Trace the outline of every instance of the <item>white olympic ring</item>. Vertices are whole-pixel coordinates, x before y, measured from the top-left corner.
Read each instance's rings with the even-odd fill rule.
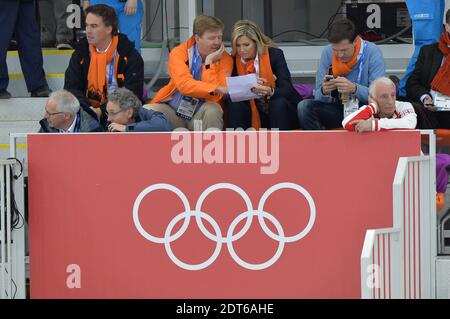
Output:
[[[133,217],[134,223],[138,231],[143,237],[152,242],[164,245],[169,258],[179,267],[188,270],[200,270],[208,267],[218,258],[223,244],[226,244],[230,254],[237,264],[247,269],[254,270],[260,270],[265,269],[271,266],[280,258],[283,251],[285,243],[289,243],[297,241],[306,236],[311,230],[314,224],[316,216],[316,210],[314,201],[308,191],[294,183],[284,182],[272,186],[263,194],[258,205],[258,209],[254,211],[250,198],[242,188],[230,183],[220,183],[212,185],[202,192],[197,202],[195,210],[190,209],[189,201],[182,191],[173,185],[161,183],[152,185],[144,189],[138,196],[135,201],[133,208]],[[275,217],[264,210],[265,203],[269,196],[276,191],[287,188],[295,190],[304,196],[308,203],[310,210],[310,215],[308,223],[304,229],[294,236],[285,237],[283,228],[280,223]],[[150,235],[142,226],[139,219],[139,207],[144,197],[156,190],[167,190],[176,194],[181,200],[184,207],[184,211],[173,218],[167,227],[163,238]],[[278,248],[274,256],[265,262],[258,264],[250,264],[239,257],[236,253],[233,246],[233,242],[243,237],[251,226],[254,216],[257,216],[262,229],[271,239],[279,242]],[[208,214],[201,210],[202,205],[206,197],[211,193],[220,189],[227,189],[232,190],[239,194],[244,200],[247,210],[236,217],[232,222],[227,232],[226,237],[222,237],[221,229],[215,220]],[[201,232],[209,239],[216,242],[216,247],[211,257],[199,264],[188,264],[183,262],[176,257],[171,248],[171,243],[181,237],[185,233],[192,217],[194,217]],[[236,227],[243,219],[247,219],[246,223],[239,233],[233,234]],[[170,235],[176,224],[184,218],[184,222],[176,234]],[[202,219],[206,220],[210,223],[216,234],[211,234],[204,225]],[[276,229],[278,234],[273,233],[267,225],[265,219],[271,220]]]

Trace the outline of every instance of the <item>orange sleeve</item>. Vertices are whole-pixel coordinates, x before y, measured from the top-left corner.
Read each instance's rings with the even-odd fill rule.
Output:
[[[226,52],[220,61],[214,64],[210,65],[208,69],[203,65],[202,80],[200,81],[194,79],[190,72],[189,67],[186,63],[187,55],[183,47],[178,47],[171,52],[168,64],[168,70],[172,80],[173,80],[176,88],[182,95],[211,100],[220,100],[221,96],[213,95],[218,85],[222,85],[225,81],[225,77],[223,77],[226,68],[228,68],[231,76],[232,60]],[[222,62],[228,58],[231,60],[231,68],[229,67],[230,63]]]

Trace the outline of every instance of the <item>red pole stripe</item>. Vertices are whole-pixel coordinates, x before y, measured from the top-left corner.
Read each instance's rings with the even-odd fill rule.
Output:
[[[403,246],[404,260],[403,258],[404,270],[404,288],[403,293],[404,291],[403,297],[406,298],[406,183],[404,179],[403,184],[403,198],[404,202],[403,211],[403,233],[404,237]]]
[[[408,267],[409,277],[408,275],[409,283],[409,299],[412,299],[412,285],[411,264],[411,163],[409,163],[408,166]]]
[[[388,256],[389,260],[388,264],[389,268],[389,299],[391,299],[392,298],[391,293],[392,295],[391,286],[391,235],[389,232],[388,237]]]
[[[382,243],[383,241],[383,247],[382,252],[383,250],[383,283],[384,299],[388,299],[386,297],[386,267],[385,250],[385,234],[383,234]]]
[[[413,208],[412,206],[413,218],[413,283],[414,299],[416,299],[416,284],[417,286],[416,277],[417,277],[416,270],[416,181],[415,170],[416,162],[412,162],[413,190]]]
[[[375,255],[375,242],[372,247],[372,280],[374,280],[375,276],[375,267],[374,269],[375,262],[374,257],[375,259],[374,253]],[[372,281],[372,286],[373,294],[372,298],[375,299],[375,286]]]
[[[420,254],[421,256],[421,246],[420,239],[421,241],[420,234],[420,226],[422,225],[420,222],[420,211],[421,213],[420,206],[420,165],[418,165],[418,173],[417,180],[418,180],[417,184],[419,185],[418,188],[418,197],[419,203],[418,212],[419,234],[418,233],[419,241],[419,252],[418,250],[419,256],[419,298],[422,299],[422,260]]]
[[[381,236],[377,235],[377,240],[378,260],[378,296],[379,298],[377,299],[381,299],[381,286],[380,288],[381,280],[381,276],[380,269],[381,271],[380,262],[380,255],[381,257],[380,250],[380,237]]]

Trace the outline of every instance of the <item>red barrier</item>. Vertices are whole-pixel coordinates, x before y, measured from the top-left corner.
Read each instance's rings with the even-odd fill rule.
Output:
[[[416,156],[420,154],[420,134],[416,131],[396,131],[361,135],[345,132],[318,132],[246,133],[219,133],[207,135],[199,133],[167,134],[32,135],[28,136],[29,156],[29,198],[31,297],[36,298],[360,298],[360,256],[366,230],[392,226],[392,184],[398,159],[402,156]],[[237,136],[256,137],[257,149],[246,139],[247,153],[243,159]]]

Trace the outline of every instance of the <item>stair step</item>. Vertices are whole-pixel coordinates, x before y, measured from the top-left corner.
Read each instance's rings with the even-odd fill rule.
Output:
[[[47,98],[12,98],[10,99],[0,100],[0,121],[1,123],[13,121],[38,121],[42,119],[45,105]]]

